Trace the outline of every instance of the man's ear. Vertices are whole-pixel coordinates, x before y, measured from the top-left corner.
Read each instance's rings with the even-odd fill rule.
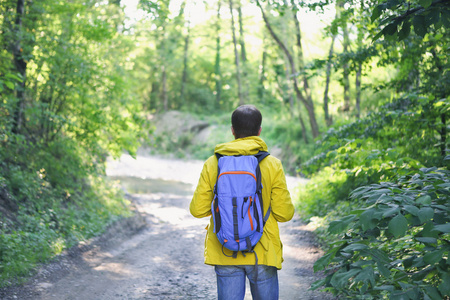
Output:
[[[261,126],[258,132],[258,136],[260,136],[262,129],[262,128]]]
[[[231,126],[231,131],[234,137],[236,137],[235,134],[235,132],[233,126]]]

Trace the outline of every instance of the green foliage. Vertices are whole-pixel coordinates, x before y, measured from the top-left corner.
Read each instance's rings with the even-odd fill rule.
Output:
[[[428,0],[400,1],[402,0],[390,0],[388,1],[379,1],[379,4],[374,6],[371,17],[372,22],[379,20],[379,26],[383,26],[380,32],[374,37],[374,41],[383,35],[387,39],[401,41],[408,37],[413,29],[416,35],[423,37],[430,31],[440,29],[441,27],[450,28],[450,11],[447,0],[440,0],[436,1]]]
[[[119,188],[108,183],[104,177],[105,160],[108,155],[119,157],[124,150],[134,155],[140,143],[150,131],[142,112],[141,104],[132,93],[129,78],[130,70],[128,57],[131,45],[130,38],[118,30],[123,22],[123,14],[119,6],[107,2],[59,1],[41,1],[25,2],[24,14],[16,13],[17,1],[0,1],[0,26],[2,30],[0,41],[0,209],[0,287],[23,280],[37,264],[47,261],[69,247],[99,234],[113,221],[130,214],[128,206]],[[19,75],[19,63],[25,64],[25,76]]]
[[[350,199],[365,203],[366,207],[356,209],[342,219],[331,222],[328,229],[330,233],[342,235],[342,240],[336,242],[326,254],[315,263],[315,271],[327,269],[327,277],[314,284],[314,289],[323,286],[335,294],[351,298],[378,299],[384,297],[391,299],[442,299],[450,294],[448,287],[450,276],[448,257],[450,248],[448,241],[450,230],[450,198],[450,172],[433,168],[422,168],[418,173],[410,172],[402,176],[396,181],[387,182],[360,187],[352,192]]]
[[[407,163],[412,160],[418,160],[426,166],[443,166],[447,164],[445,160],[445,149],[448,142],[445,135],[441,135],[443,129],[447,126],[442,117],[446,118],[450,113],[450,99],[439,99],[420,97],[414,94],[395,100],[380,108],[379,112],[371,113],[364,118],[340,127],[336,129],[332,128],[316,142],[317,147],[316,154],[313,158],[303,164],[301,168],[302,173],[311,174],[326,166],[337,162],[337,167],[342,169],[358,167],[368,156],[369,160],[364,163],[365,165],[372,163],[371,159],[386,153],[388,160],[393,159],[398,152]]]
[[[0,152],[1,163],[0,184],[0,195],[2,202],[13,206],[14,218],[4,215],[0,220],[0,276],[3,287],[26,278],[37,264],[44,262],[79,242],[100,234],[110,223],[118,218],[131,215],[127,204],[118,186],[113,186],[102,177],[101,165],[92,165],[87,154],[69,139],[64,139],[46,146],[29,144],[23,141],[15,144],[10,141]],[[13,153],[21,153],[15,157]]]

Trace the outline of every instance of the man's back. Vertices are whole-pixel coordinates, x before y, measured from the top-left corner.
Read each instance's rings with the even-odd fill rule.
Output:
[[[239,252],[235,257],[232,251],[225,249],[214,232],[214,226],[213,217],[210,218],[205,241],[205,263],[215,267],[217,281],[218,299],[235,300],[244,299],[246,278],[249,279],[253,299],[276,300],[279,294],[277,269],[281,269],[282,258],[282,246],[279,233],[278,222],[287,222],[293,217],[294,209],[289,192],[287,188],[285,176],[281,162],[275,157],[269,155],[259,163],[261,174],[263,207],[262,211],[267,212],[270,206],[271,212],[265,224],[261,238],[252,250],[255,254],[250,255]],[[231,130],[235,138],[232,142],[216,145],[215,154],[228,156],[237,155],[254,155],[261,151],[268,151],[267,146],[264,141],[260,138],[262,117],[260,111],[250,104],[238,107],[233,113],[231,118],[232,124]],[[198,218],[207,217],[212,215],[211,205],[214,198],[214,187],[217,181],[218,171],[218,158],[214,154],[205,163],[190,205],[190,211],[193,216]]]

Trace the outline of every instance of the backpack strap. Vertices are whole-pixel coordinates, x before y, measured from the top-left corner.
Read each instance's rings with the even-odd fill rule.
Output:
[[[258,153],[254,155],[257,159],[258,160],[258,164],[256,172],[258,176],[257,177],[259,180],[257,184],[257,192],[260,202],[261,208],[263,207],[262,192],[261,174],[259,164],[263,159],[267,157],[271,153],[264,151],[259,151]],[[269,207],[266,213],[263,218],[263,226],[264,226],[268,219],[270,215],[271,211],[271,207],[269,204]]]
[[[258,160],[258,163],[260,163],[263,159],[269,155],[270,155],[270,153],[266,151],[259,151],[258,153],[254,155]]]
[[[218,161],[221,157],[225,156],[224,155],[217,153],[215,153],[215,155],[217,158]],[[219,177],[220,173],[220,168],[218,163],[218,170],[216,182],[217,183]],[[217,188],[217,184],[216,184],[214,188],[214,194],[218,195],[216,194],[218,194]]]

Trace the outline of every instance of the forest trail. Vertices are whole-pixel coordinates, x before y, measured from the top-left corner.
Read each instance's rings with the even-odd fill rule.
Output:
[[[120,179],[147,223],[146,228],[133,236],[123,237],[121,242],[112,246],[100,245],[82,253],[71,261],[70,257],[62,260],[61,264],[65,264],[67,269],[62,276],[41,276],[26,286],[28,291],[12,295],[6,299],[194,299],[216,299],[216,287],[214,268],[203,264],[203,251],[205,228],[209,218],[196,219],[189,214],[188,206],[202,167],[202,161],[193,161],[171,160],[145,156],[140,156],[135,160],[125,154],[119,161],[110,161],[107,172],[109,176]],[[312,271],[313,262],[320,257],[321,251],[314,245],[312,231],[295,217],[291,222],[280,224],[285,260],[283,268],[279,273],[280,283],[280,299],[326,299],[326,295],[308,290],[311,283],[319,278]],[[289,176],[288,183],[291,187],[300,181]],[[252,299],[248,287],[245,299]]]

